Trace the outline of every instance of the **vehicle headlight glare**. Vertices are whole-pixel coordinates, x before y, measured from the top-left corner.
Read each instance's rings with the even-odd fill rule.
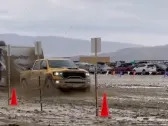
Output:
[[[54,75],[57,76],[58,76],[63,74],[60,72],[54,72]]]
[[[89,73],[86,73],[86,76],[89,76]]]
[[[61,82],[57,81],[56,80],[56,84],[59,84]]]
[[[54,75],[58,76],[60,74],[57,72],[55,72]]]

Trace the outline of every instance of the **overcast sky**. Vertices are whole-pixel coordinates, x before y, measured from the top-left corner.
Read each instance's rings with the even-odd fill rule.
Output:
[[[0,33],[17,33],[23,35],[50,35],[86,39],[88,40],[92,37],[102,37],[103,40],[124,42],[131,43],[147,45],[159,45],[168,44],[168,0],[0,0]]]

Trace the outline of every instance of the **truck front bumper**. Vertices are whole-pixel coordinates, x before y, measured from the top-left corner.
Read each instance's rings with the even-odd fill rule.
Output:
[[[73,88],[76,89],[74,88],[79,89],[85,89],[90,87],[90,82],[91,84],[90,79],[65,79],[63,80],[54,80],[54,84],[57,88],[68,89]]]

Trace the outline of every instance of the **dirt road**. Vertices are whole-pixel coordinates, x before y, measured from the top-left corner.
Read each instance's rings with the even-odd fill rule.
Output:
[[[94,87],[94,78],[92,75],[92,90],[90,93],[73,91],[64,93],[52,93],[47,95],[45,94],[43,98],[43,112],[40,111],[40,106],[39,101],[38,92],[27,95],[21,95],[18,90],[18,95],[19,106],[13,107],[7,105],[7,94],[4,90],[0,92],[0,125],[4,125],[15,124],[21,126],[23,125],[28,126],[45,126],[49,125],[54,126],[70,126],[82,125],[103,126],[118,126],[137,126],[142,125],[149,126],[168,125],[168,92],[167,88],[168,82],[168,78],[164,78],[163,76],[130,76],[126,75],[121,77],[117,76],[107,75],[98,75],[99,89],[99,111],[101,108],[101,103],[103,92],[106,92],[108,96],[109,108],[110,113],[111,117],[107,118],[95,117],[95,110]]]

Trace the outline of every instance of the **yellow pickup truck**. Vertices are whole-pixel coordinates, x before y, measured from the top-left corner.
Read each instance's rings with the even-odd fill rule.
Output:
[[[32,89],[38,89],[39,87],[39,81],[40,79],[41,87],[43,88],[50,87],[54,88],[53,87],[61,89],[71,89],[73,88],[78,89],[82,89],[87,91],[90,89],[90,85],[91,81],[90,82],[90,77],[89,73],[85,70],[77,68],[75,64],[71,60],[62,58],[56,58],[54,59],[42,59],[36,60],[33,66],[30,70],[28,70],[21,72],[20,76],[20,80],[22,87]]]

